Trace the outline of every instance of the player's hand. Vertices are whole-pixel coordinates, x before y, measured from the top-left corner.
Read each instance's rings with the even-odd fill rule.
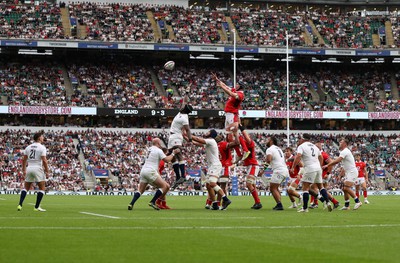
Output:
[[[180,153],[182,151],[178,148],[177,148],[173,150],[173,152],[175,155]]]
[[[326,165],[322,166],[323,171],[324,170],[328,168],[327,167],[329,166]]]

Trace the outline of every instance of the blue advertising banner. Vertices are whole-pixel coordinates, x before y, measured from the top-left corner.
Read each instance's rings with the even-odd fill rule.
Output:
[[[231,176],[232,182],[232,195],[234,196],[238,196],[239,193],[238,188],[238,178],[237,176],[233,176],[232,178]]]
[[[189,51],[189,46],[185,45],[155,45],[154,48],[155,50],[166,51]]]
[[[259,53],[258,48],[256,47],[236,47],[236,52],[239,53]],[[223,52],[232,53],[234,52],[234,48],[232,47],[225,47]]]
[[[93,43],[80,43],[82,42],[78,43],[78,48],[96,49],[118,49],[118,44],[104,43],[97,42]]]
[[[200,177],[201,175],[201,170],[187,170],[187,174],[192,177]]]
[[[105,178],[109,176],[109,171],[106,169],[93,169],[93,174],[94,172],[95,177],[101,177]]]
[[[296,54],[313,55],[325,55],[325,50],[319,49],[293,49],[292,52],[292,54]]]
[[[1,40],[1,45],[4,46],[12,46],[29,47],[36,47],[37,45],[37,41],[23,40],[17,41],[19,40]]]
[[[390,56],[390,51],[388,50],[356,50],[356,56]]]

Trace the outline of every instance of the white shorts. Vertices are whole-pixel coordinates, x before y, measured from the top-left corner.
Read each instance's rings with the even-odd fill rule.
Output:
[[[182,146],[183,144],[183,138],[182,134],[170,134],[168,142],[168,149],[172,149],[174,147],[178,146]]]
[[[227,112],[229,113],[225,113],[225,129],[229,127],[232,124],[239,121],[238,116],[238,114],[231,113]]]
[[[222,165],[213,165],[209,167],[208,168],[206,179],[206,183],[210,183],[212,182],[217,183],[219,178],[220,178],[222,167]]]
[[[366,183],[365,177],[358,177],[355,182],[355,185],[361,185],[365,183]]]
[[[304,173],[301,180],[302,182],[313,183],[322,183],[322,170],[317,170],[319,171],[308,172]]]
[[[358,178],[358,170],[356,169],[352,169],[354,170],[346,171],[345,170],[345,174],[344,181],[347,182],[355,183]]]
[[[158,171],[151,169],[142,169],[140,173],[140,178],[139,182],[143,183],[152,184],[153,184],[155,180],[159,177],[161,178],[158,172]]]
[[[247,167],[247,175],[256,176],[258,176],[259,172],[259,168],[260,169],[258,165],[250,165],[248,166]]]
[[[274,170],[271,177],[270,183],[279,184],[283,183],[288,176],[289,178],[289,174],[288,170]]]
[[[223,166],[221,170],[221,175],[219,179],[218,180],[219,183],[225,183],[229,182],[230,168],[231,167],[227,167]]]
[[[26,171],[26,175],[25,182],[42,182],[46,180],[46,177],[42,167],[36,167],[35,166],[31,167],[28,166]]]

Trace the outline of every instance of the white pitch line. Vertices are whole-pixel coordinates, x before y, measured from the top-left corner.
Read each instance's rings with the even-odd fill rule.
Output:
[[[335,229],[340,228],[364,228],[371,227],[375,228],[388,227],[400,227],[400,224],[378,224],[374,225],[331,225],[309,226],[249,226],[215,226],[217,227],[209,226],[183,226],[161,227],[151,227],[153,226],[145,227],[147,226],[127,227],[73,227],[75,226],[70,227],[58,226],[52,227],[40,226],[36,227],[24,226],[19,227],[17,226],[0,226],[0,229],[13,230],[215,230],[238,229],[299,229],[304,228],[308,229],[313,228],[331,228]]]
[[[5,201],[7,199],[1,198],[0,199],[1,200]]]
[[[108,218],[115,219],[120,219],[120,217],[118,217],[106,215],[99,214],[87,212],[79,212],[82,214],[91,215],[95,216]]]
[[[233,220],[238,219],[238,220],[245,219],[255,219],[253,220],[260,219],[266,219],[263,217],[240,217],[218,218],[214,218],[206,217],[208,218],[202,217],[204,218],[196,217],[157,217],[158,220],[225,220],[229,219]],[[14,217],[0,216],[0,220],[19,219],[35,219],[42,220],[42,218],[38,217],[26,217],[22,216],[18,217]],[[101,219],[103,218],[87,217],[57,217],[57,219],[64,220],[68,220],[72,219],[77,220],[83,219],[81,220],[92,219]],[[119,217],[119,219],[128,220],[151,220],[155,218],[153,217]]]

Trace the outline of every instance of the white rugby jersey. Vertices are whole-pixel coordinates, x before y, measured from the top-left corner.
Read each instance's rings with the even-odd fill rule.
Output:
[[[170,132],[170,133],[177,134],[182,134],[182,127],[185,125],[189,125],[189,121],[188,114],[178,113],[174,118],[171,125]]]
[[[210,138],[206,138],[208,139],[205,139],[206,144],[205,148],[206,152],[206,158],[208,167],[216,165],[222,165],[219,158],[219,152],[217,143],[214,139]]]
[[[274,145],[273,145],[266,150],[266,155],[271,155],[272,157],[271,163],[270,163],[269,167],[273,170],[287,170],[287,166],[286,164],[284,155],[282,151],[278,146]]]
[[[340,152],[340,157],[344,158],[343,159],[342,161],[343,167],[345,171],[349,171],[355,169],[357,169],[355,164],[355,160],[353,155],[349,149],[347,147]]]
[[[47,155],[47,151],[44,145],[36,142],[32,144],[31,144],[25,149],[24,153],[28,158],[27,160],[29,168],[30,167],[38,167],[42,168],[42,161],[41,157]]]
[[[303,156],[301,156],[301,160],[303,161],[305,171],[308,172],[312,172],[317,171],[322,169],[321,166],[320,162],[318,158],[321,154],[320,150],[313,143],[309,142],[304,142],[304,143],[297,147],[297,153],[299,153]]]
[[[146,160],[143,166],[142,165],[142,169],[150,169],[158,171],[160,161],[166,157],[166,156],[162,150],[156,146],[151,146],[148,153]]]

